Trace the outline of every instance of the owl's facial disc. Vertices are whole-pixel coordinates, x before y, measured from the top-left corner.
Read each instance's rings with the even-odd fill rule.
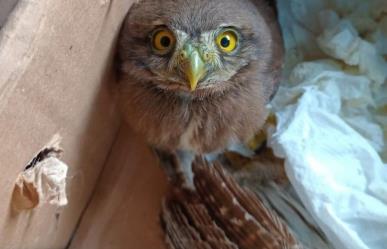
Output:
[[[221,28],[201,34],[196,37],[192,37],[181,31],[173,31],[165,27],[155,29],[157,30],[153,32],[151,42],[154,53],[164,60],[167,60],[165,69],[158,67],[153,71],[169,85],[164,87],[186,89],[192,92],[199,88],[205,88],[212,87],[215,83],[228,80],[237,69],[227,63],[227,57],[235,56],[239,43],[239,35],[235,29],[231,28]]]

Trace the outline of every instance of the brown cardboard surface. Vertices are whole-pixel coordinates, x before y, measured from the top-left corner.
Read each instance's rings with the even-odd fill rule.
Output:
[[[159,222],[159,214],[161,207],[162,197],[166,191],[166,179],[154,156],[142,140],[125,127],[119,134],[100,179],[93,198],[84,215],[71,245],[70,249],[164,249],[164,238]]]
[[[112,92],[111,60],[114,42],[122,20],[132,0],[97,0],[70,0],[62,1],[40,0],[21,0],[9,18],[6,26],[1,30],[0,39],[0,200],[0,249],[49,249],[64,248],[72,234],[83,210],[91,196],[96,183],[117,133],[120,124]],[[17,176],[33,156],[58,132],[63,138],[62,146],[65,151],[63,161],[70,166],[67,189],[69,202],[68,206],[62,209],[57,209],[47,205],[34,211],[17,214],[11,212],[11,196]]]

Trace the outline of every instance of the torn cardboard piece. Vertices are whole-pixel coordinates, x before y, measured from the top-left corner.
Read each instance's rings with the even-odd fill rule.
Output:
[[[60,136],[56,135],[51,142],[38,153],[26,167],[24,171],[20,173],[16,181],[12,201],[13,208],[18,211],[33,209],[46,203],[59,207],[67,205],[68,202],[66,194],[66,181],[68,166],[59,159],[62,152],[63,152],[59,145],[61,140]]]

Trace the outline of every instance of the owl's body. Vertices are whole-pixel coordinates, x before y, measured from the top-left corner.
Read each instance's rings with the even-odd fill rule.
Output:
[[[234,0],[144,0],[133,6],[125,21],[120,38],[119,53],[121,63],[120,96],[124,114],[130,125],[144,136],[151,145],[164,150],[173,151],[188,151],[194,154],[202,154],[218,152],[236,144],[243,143],[253,135],[263,124],[267,116],[266,105],[276,90],[282,61],[282,42],[280,32],[274,14],[264,1]],[[201,64],[206,64],[200,69],[204,72],[193,84],[187,66],[179,59],[187,49],[187,45],[199,54],[190,55],[198,57]],[[160,53],[152,40],[152,35],[159,27],[175,37],[165,41],[166,37],[161,37],[162,45],[166,45],[167,53]],[[231,43],[224,39],[216,46],[216,36],[225,31],[229,40],[234,33],[238,43],[231,52],[225,49]],[[174,47],[168,48],[170,42],[174,42]],[[187,79],[191,79],[191,89],[188,85]]]

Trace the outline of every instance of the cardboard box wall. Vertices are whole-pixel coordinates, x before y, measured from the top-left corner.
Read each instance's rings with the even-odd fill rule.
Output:
[[[36,0],[20,0],[9,17],[7,23],[0,32],[0,220],[0,249],[121,249],[164,248],[162,234],[157,221],[161,200],[166,188],[164,176],[146,145],[121,122],[115,103],[114,92],[114,78],[112,64],[115,42],[122,21],[133,0],[68,0],[64,1]],[[62,146],[65,152],[62,160],[69,165],[67,188],[69,204],[61,209],[46,204],[35,210],[14,213],[11,209],[12,193],[17,176],[34,156],[56,133],[63,137]]]

